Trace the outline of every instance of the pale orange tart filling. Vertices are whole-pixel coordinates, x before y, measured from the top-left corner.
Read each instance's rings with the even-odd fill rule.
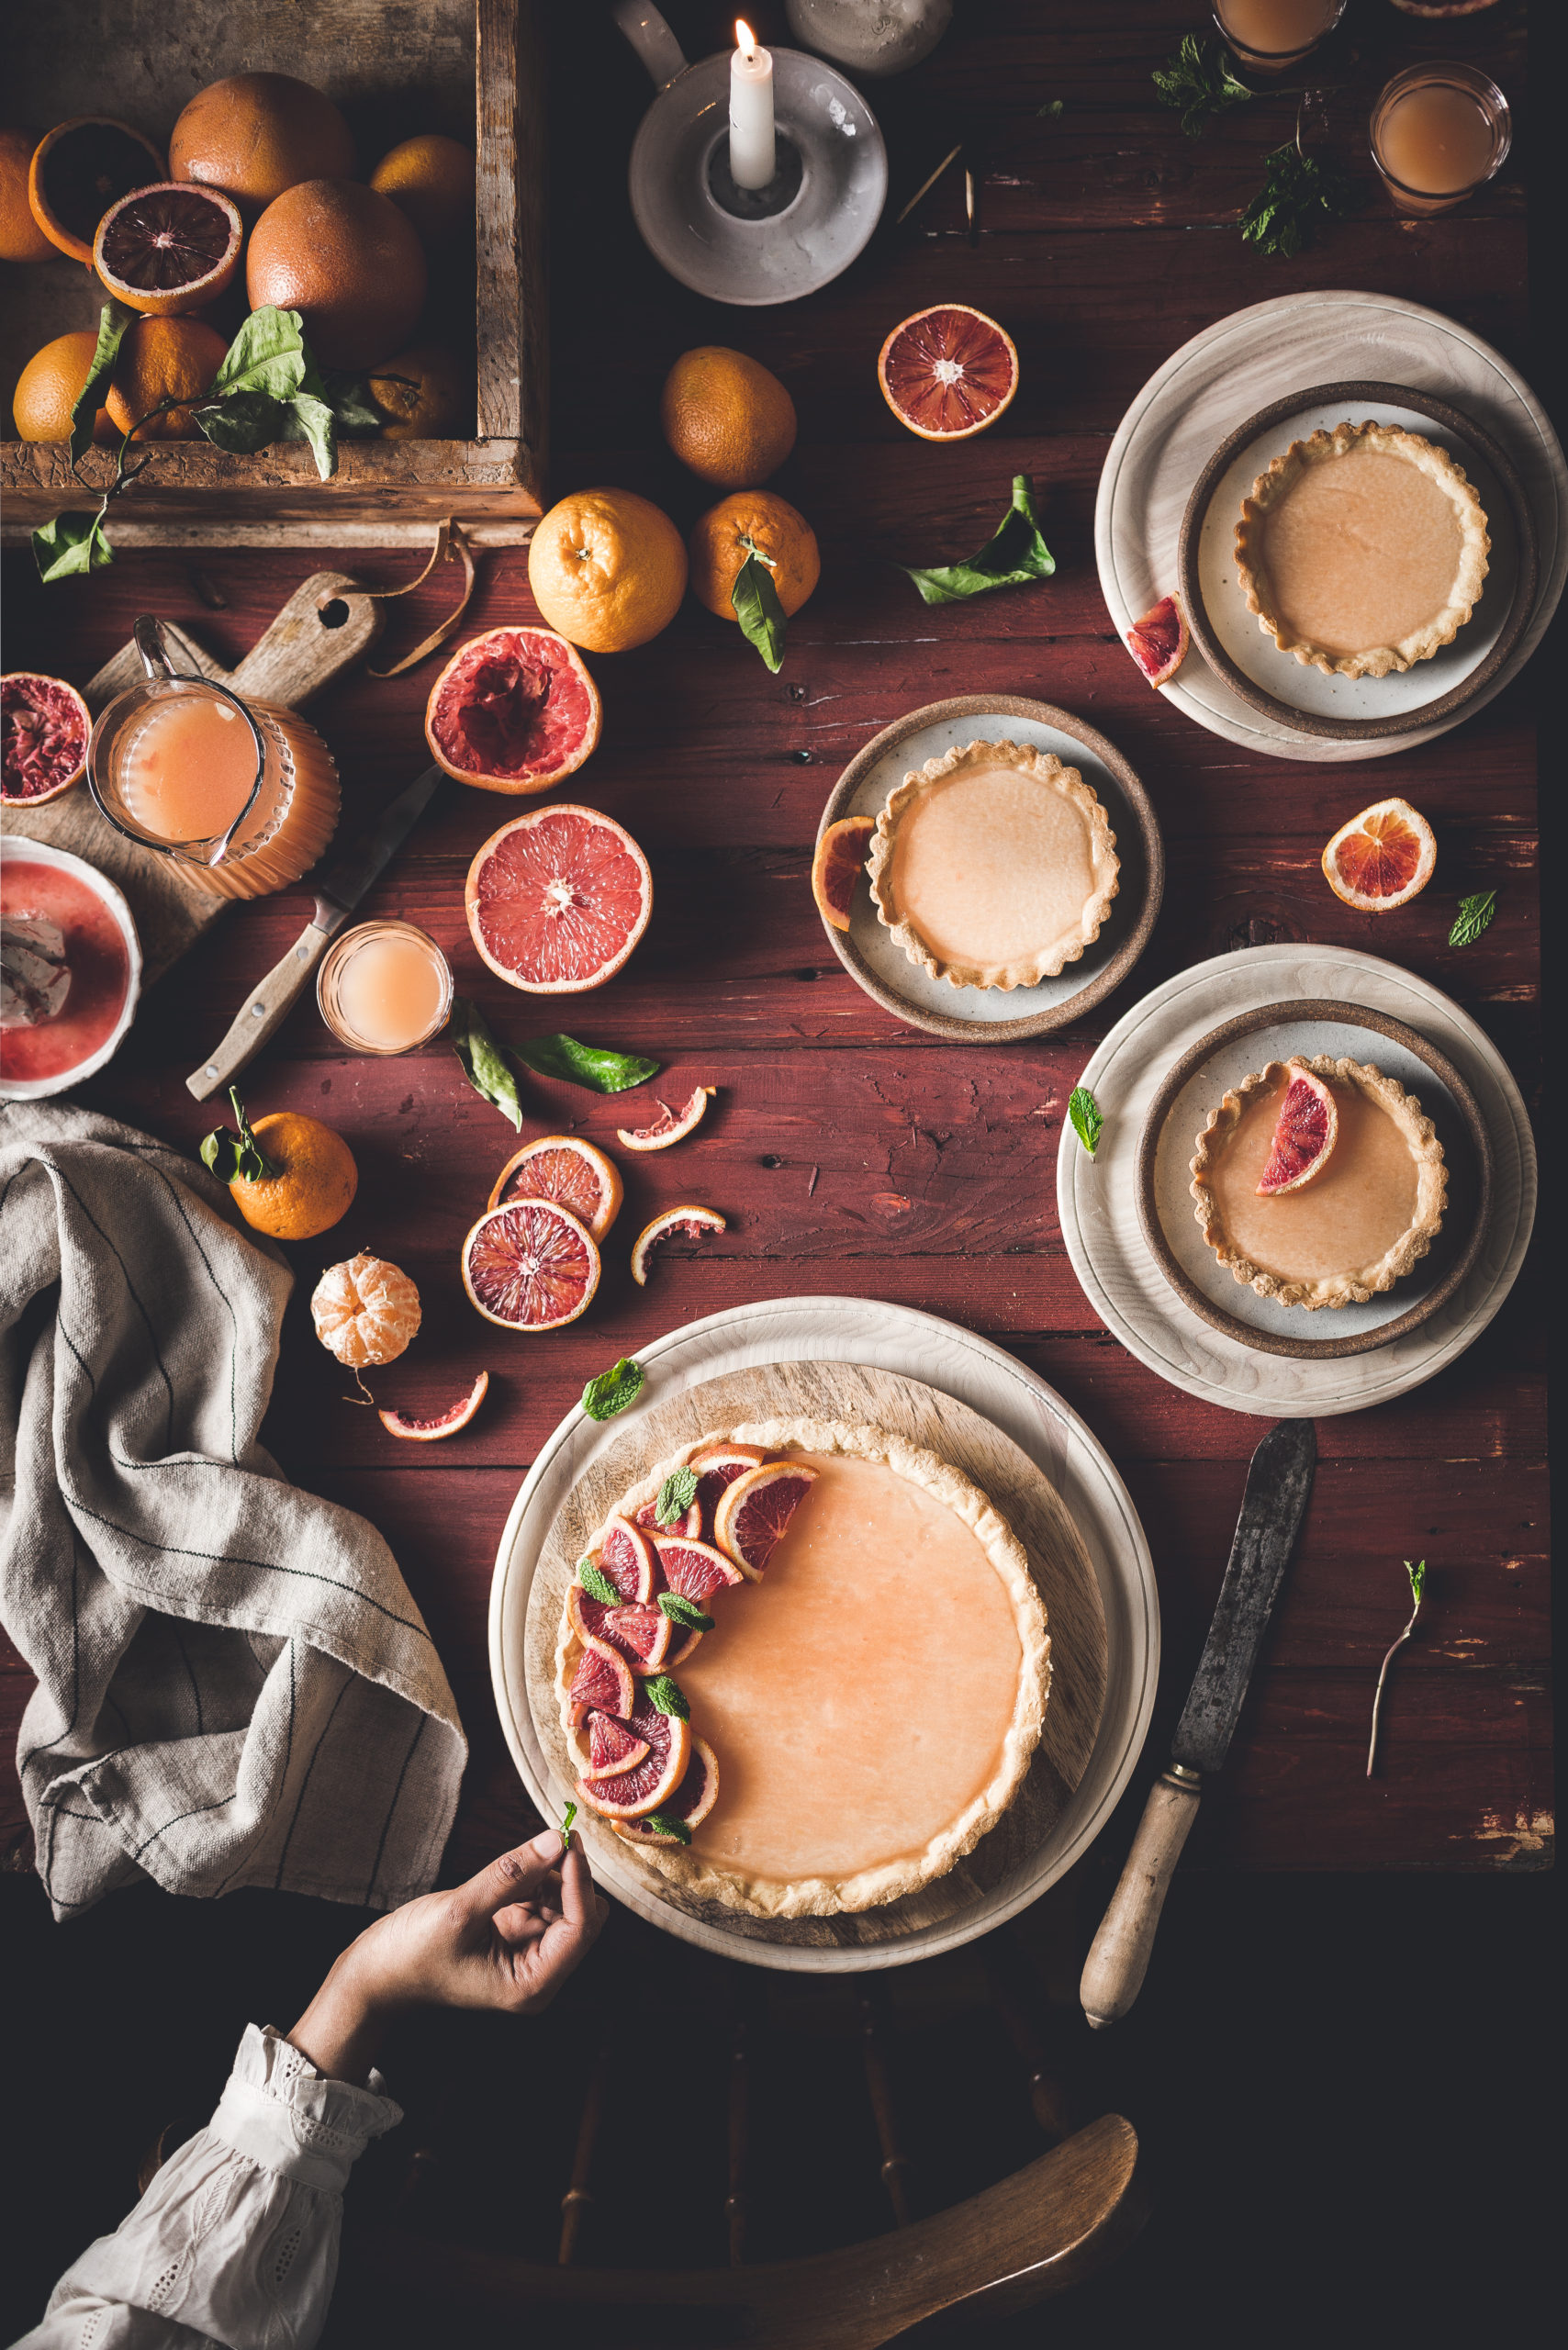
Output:
[[[1387,1290],[1428,1253],[1444,1218],[1448,1176],[1442,1148],[1417,1100],[1372,1065],[1320,1056],[1271,1063],[1225,1095],[1198,1138],[1190,1186],[1204,1240],[1237,1281],[1282,1305],[1314,1310],[1361,1302]],[[1300,1071],[1311,1071],[1332,1098],[1331,1145],[1314,1171],[1278,1190],[1260,1188],[1279,1167],[1286,1097]]]
[[[1294,443],[1258,477],[1242,506],[1235,543],[1238,582],[1263,631],[1299,662],[1352,677],[1404,672],[1452,641],[1482,596],[1490,547],[1486,515],[1461,464],[1433,442],[1399,428],[1347,422]]]
[[[580,1773],[576,1795],[687,1894],[757,1916],[790,1918],[865,1910],[917,1890],[969,1853],[1016,1797],[1039,1738],[1051,1673],[1045,1614],[1023,1547],[984,1494],[949,1463],[885,1430],[843,1424],[782,1419],[711,1435],[657,1465],[627,1494],[599,1533],[567,1599],[555,1662],[563,1722]],[[666,1482],[689,1468],[696,1486],[678,1529],[656,1524],[658,1496],[671,1508],[685,1486]],[[615,1606],[592,1593],[612,1583]]]
[[[951,985],[1009,990],[1057,976],[1097,938],[1119,886],[1119,861],[1105,810],[1077,769],[1027,745],[977,741],[930,760],[894,788],[878,818],[867,864],[878,918],[910,960]]]

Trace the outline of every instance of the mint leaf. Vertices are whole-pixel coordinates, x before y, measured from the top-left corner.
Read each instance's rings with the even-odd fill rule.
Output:
[[[1249,101],[1257,94],[1237,77],[1229,51],[1221,43],[1213,46],[1191,32],[1183,37],[1177,53],[1151,75],[1160,105],[1182,110],[1182,129],[1188,138],[1197,139],[1216,117],[1235,105]]]
[[[471,1087],[509,1118],[517,1131],[521,1132],[522,1111],[516,1081],[504,1053],[476,1005],[460,996],[454,1001],[451,1025],[453,1047]]]
[[[63,512],[30,534],[40,579],[46,584],[74,575],[85,575],[104,568],[114,560],[113,551],[103,528],[103,509],[93,514]]]
[[[660,1836],[688,1846],[691,1843],[690,1832],[683,1822],[670,1816],[656,1811],[644,1816],[638,1824],[655,1831]]]
[[[1052,576],[1057,566],[1038,528],[1034,508],[1031,476],[1014,476],[1012,503],[994,536],[969,561],[924,569],[902,565],[928,606],[958,601],[998,588],[1024,584]]]
[[[269,306],[252,311],[244,320],[224,357],[207,397],[218,402],[237,394],[264,394],[278,401],[288,401],[303,388],[309,363],[299,313]]]
[[[1450,947],[1462,947],[1475,942],[1490,925],[1495,916],[1496,891],[1493,890],[1467,896],[1462,900],[1448,942]]]
[[[138,314],[112,300],[103,306],[100,314],[97,342],[85,381],[73,408],[69,453],[73,468],[92,443],[97,412],[103,402],[123,336]]]
[[[1103,1125],[1103,1119],[1091,1091],[1080,1085],[1072,1091],[1068,1106],[1070,1120],[1084,1148],[1092,1158]]]
[[[536,1037],[510,1048],[515,1058],[538,1073],[570,1082],[609,1095],[639,1085],[658,1073],[659,1062],[583,1045],[566,1034]]]
[[[577,1562],[577,1578],[587,1593],[604,1606],[615,1606],[622,1604],[622,1595],[590,1558],[586,1557]]]
[[[732,590],[731,602],[745,639],[758,651],[770,672],[777,674],[782,663],[787,621],[767,560],[754,552],[748,554],[738,573]]]
[[[1414,1607],[1417,1611],[1423,1602],[1426,1573],[1426,1562],[1424,1559],[1414,1564],[1407,1561],[1404,1561],[1409,1581]]]
[[[673,1622],[691,1630],[707,1633],[714,1628],[714,1620],[682,1595],[666,1591],[658,1595],[657,1604],[661,1611]]]
[[[589,1380],[582,1393],[582,1406],[592,1419],[602,1422],[630,1406],[639,1395],[645,1382],[645,1373],[641,1364],[631,1359],[622,1359],[608,1371]]]
[[[1322,161],[1303,155],[1294,140],[1272,151],[1265,160],[1263,187],[1240,215],[1241,236],[1266,255],[1290,258],[1311,245],[1323,223],[1334,221],[1359,206],[1362,197],[1344,170],[1331,156]]]
[[[664,1527],[669,1526],[684,1516],[696,1497],[698,1480],[696,1472],[687,1465],[671,1472],[663,1481],[655,1501],[655,1513],[657,1523]]]
[[[644,1694],[656,1709],[668,1716],[686,1721],[689,1721],[689,1707],[677,1684],[668,1675],[660,1674],[648,1677],[643,1684]]]
[[[564,1852],[569,1850],[572,1829],[577,1813],[577,1804],[574,1801],[568,1801],[565,1808],[559,1830]]]
[[[1043,105],[1037,110],[1037,118],[1058,121],[1064,113],[1064,102],[1057,98]]]

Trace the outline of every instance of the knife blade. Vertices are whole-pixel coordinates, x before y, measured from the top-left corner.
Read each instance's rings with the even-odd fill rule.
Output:
[[[1210,1630],[1173,1739],[1171,1765],[1152,1788],[1126,1863],[1092,1947],[1081,1979],[1081,2000],[1091,2026],[1101,2029],[1126,2014],[1144,1981],[1164,1897],[1196,1812],[1204,1776],[1222,1768],[1310,1496],[1316,1463],[1316,1432],[1310,1419],[1278,1422],[1258,1446],[1252,1457],[1226,1569]]]
[[[396,795],[372,823],[328,870],[318,884],[314,916],[299,937],[246,1000],[219,1046],[186,1080],[187,1088],[198,1102],[230,1083],[279,1027],[335,935],[403,843],[446,776],[444,770],[433,765]]]

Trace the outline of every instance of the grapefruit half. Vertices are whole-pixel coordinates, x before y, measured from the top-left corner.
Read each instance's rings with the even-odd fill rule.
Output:
[[[437,764],[458,780],[497,792],[522,795],[543,792],[578,769],[599,744],[602,718],[601,699],[578,653],[559,635],[534,627],[494,629],[461,646],[438,677],[427,701],[425,726],[428,742]]]
[[[647,860],[629,834],[611,819],[588,807],[562,804],[532,811],[505,825],[484,844],[472,862],[465,886],[465,910],[473,941],[488,968],[510,984],[530,993],[581,992],[601,985],[623,966],[646,927],[652,911],[653,885]]]

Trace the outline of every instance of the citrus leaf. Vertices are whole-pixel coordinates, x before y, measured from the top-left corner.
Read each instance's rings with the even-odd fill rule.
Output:
[[[387,418],[372,399],[367,378],[340,370],[323,369],[319,384],[308,377],[302,389],[325,400],[331,410],[339,437],[369,437],[379,433]]]
[[[645,1373],[642,1365],[632,1359],[622,1359],[610,1370],[589,1380],[582,1393],[582,1406],[592,1419],[602,1422],[630,1406],[639,1395],[645,1382]]]
[[[138,314],[113,300],[104,305],[100,313],[97,341],[85,380],[73,408],[68,455],[73,468],[92,442],[97,412],[103,401],[124,334]]]
[[[574,1801],[568,1801],[566,1805],[559,1830],[564,1852],[569,1850],[572,1829],[577,1813],[577,1804]]]
[[[656,1811],[643,1816],[643,1823],[661,1835],[685,1845],[689,1845],[691,1841],[690,1832],[684,1823],[667,1815]]]
[[[309,360],[298,312],[265,306],[251,312],[242,323],[219,366],[207,397],[220,402],[237,394],[263,393],[278,401],[288,401],[304,387]]]
[[[196,408],[193,415],[201,431],[214,444],[230,453],[250,454],[269,447],[284,436],[287,409],[286,403],[264,390],[249,389],[230,394],[220,402]]]
[[[1474,943],[1491,924],[1495,912],[1496,891],[1493,890],[1467,896],[1462,900],[1448,942],[1450,947],[1461,947]]]
[[[199,1158],[219,1181],[230,1184],[239,1174],[239,1140],[229,1129],[220,1127],[208,1134],[199,1147]]]
[[[102,509],[91,516],[80,513],[62,513],[32,533],[31,542],[41,581],[47,584],[72,576],[87,574],[104,568],[114,560],[113,551],[103,527]]]
[[[1103,1116],[1091,1091],[1080,1085],[1072,1091],[1068,1105],[1070,1120],[1083,1147],[1092,1158],[1104,1124]]]
[[[657,1074],[661,1065],[655,1061],[584,1045],[570,1036],[559,1034],[534,1038],[510,1048],[515,1058],[537,1073],[556,1078],[608,1095],[639,1085]]]
[[[283,440],[304,440],[310,445],[320,479],[330,479],[337,471],[336,422],[333,409],[324,399],[301,390],[284,407],[280,435]]]
[[[671,1472],[662,1483],[655,1505],[655,1519],[660,1526],[667,1527],[684,1516],[696,1496],[698,1483],[697,1473],[689,1466],[681,1466]]]
[[[686,1721],[689,1721],[689,1707],[671,1676],[659,1674],[649,1677],[644,1684],[644,1693],[655,1708],[666,1715]]]
[[[451,1022],[452,1045],[465,1076],[475,1091],[499,1109],[520,1133],[523,1115],[516,1081],[503,1051],[476,1006],[470,1000],[454,998]]]
[[[1022,585],[1054,575],[1056,565],[1038,527],[1034,509],[1031,476],[1014,476],[1012,503],[993,537],[969,561],[923,569],[902,565],[927,605],[952,603],[1002,587]]]
[[[666,1591],[658,1595],[657,1603],[660,1609],[673,1622],[691,1630],[707,1633],[714,1628],[714,1619],[682,1595]]]
[[[737,575],[731,594],[731,601],[745,637],[757,650],[771,673],[778,673],[783,658],[787,621],[767,564],[754,553],[747,555]]]
[[[607,1606],[622,1605],[622,1595],[589,1557],[578,1561],[577,1572],[577,1580],[589,1595]]]

